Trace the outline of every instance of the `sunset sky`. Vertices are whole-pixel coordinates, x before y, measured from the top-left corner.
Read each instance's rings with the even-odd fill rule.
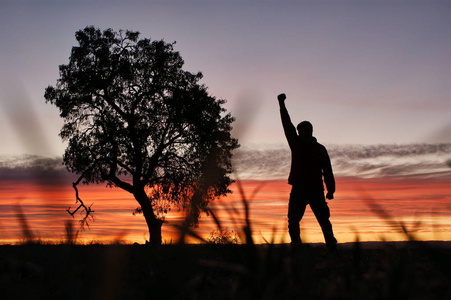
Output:
[[[250,1],[171,1],[70,1],[0,0],[0,204],[0,243],[15,241],[21,233],[15,208],[19,202],[32,227],[43,237],[64,236],[64,222],[70,218],[64,209],[75,206],[71,184],[73,177],[60,167],[65,145],[57,135],[63,123],[56,108],[44,102],[44,88],[57,82],[59,65],[67,63],[72,46],[76,45],[75,32],[89,25],[101,28],[140,30],[141,37],[173,42],[185,61],[184,70],[204,73],[203,82],[213,96],[227,100],[226,108],[236,117],[233,134],[240,140],[241,147],[234,158],[234,167],[249,196],[256,185],[260,187],[251,205],[257,235],[271,239],[275,227],[278,241],[289,241],[286,232],[286,209],[289,187],[286,182],[289,169],[290,155],[281,127],[276,95],[282,92],[287,94],[287,106],[293,121],[311,120],[317,140],[328,148],[338,182],[336,199],[331,202],[332,220],[339,241],[353,241],[357,232],[362,240],[397,239],[396,230],[380,218],[370,203],[379,203],[392,215],[412,228],[419,219],[423,224],[418,233],[421,239],[451,239],[451,83],[451,1]],[[119,238],[143,243],[146,234],[143,216],[132,216],[131,212],[138,204],[126,194],[116,189],[106,189],[102,186],[83,187],[87,201],[95,203],[97,219],[82,235],[88,239]],[[308,213],[302,225],[306,232],[306,240],[322,242],[320,232],[312,214]],[[239,193],[235,194],[214,204],[217,210],[232,205],[241,208]],[[167,217],[167,240],[178,236],[170,223],[181,217],[171,212]],[[199,228],[207,236],[214,227],[204,215]],[[240,228],[239,224],[227,220],[229,229]]]

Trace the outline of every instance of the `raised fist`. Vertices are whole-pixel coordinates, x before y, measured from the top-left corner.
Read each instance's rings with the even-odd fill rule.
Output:
[[[279,102],[281,102],[285,100],[286,98],[286,96],[283,92],[281,95],[280,93],[277,97]]]

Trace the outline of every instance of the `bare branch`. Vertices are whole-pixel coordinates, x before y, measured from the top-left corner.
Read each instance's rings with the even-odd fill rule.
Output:
[[[84,216],[80,222],[80,227],[83,229],[85,225],[89,227],[89,222],[90,220],[94,220],[93,213],[95,212],[91,208],[93,204],[92,203],[89,207],[84,204],[84,203],[79,196],[79,192],[77,186],[80,183],[87,171],[85,171],[78,179],[77,181],[73,183],[73,187],[75,191],[76,203],[80,203],[80,204],[75,210],[71,212],[70,207],[66,210],[73,218],[75,214],[81,207],[84,211]],[[89,168],[92,169],[93,167]]]

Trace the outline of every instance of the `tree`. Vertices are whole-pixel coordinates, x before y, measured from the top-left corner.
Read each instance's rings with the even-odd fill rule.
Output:
[[[123,189],[133,195],[139,205],[135,212],[142,213],[148,226],[151,244],[160,244],[163,219],[170,206],[177,205],[187,212],[187,223],[195,226],[200,213],[207,210],[208,202],[229,192],[232,150],[238,147],[238,141],[231,137],[231,125],[234,119],[222,106],[225,102],[208,94],[206,86],[199,84],[202,73],[193,74],[182,69],[184,62],[178,52],[174,51],[174,44],[166,43],[162,40],[139,39],[139,32],[107,29],[103,31],[90,26],[75,33],[79,45],[72,48],[68,64],[59,66],[60,75],[56,85],[46,87],[45,100],[58,107],[64,123],[59,136],[69,144],[62,159],[68,170],[80,176],[73,185],[76,191],[76,198],[81,204],[72,214],[81,209],[86,214],[82,221],[84,225],[93,212],[90,207],[85,206],[79,197],[77,187],[78,183],[105,183],[109,186]]]

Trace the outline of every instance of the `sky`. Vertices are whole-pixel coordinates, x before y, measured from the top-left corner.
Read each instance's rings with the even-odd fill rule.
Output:
[[[185,60],[185,69],[194,72],[201,71],[204,75],[203,81],[212,95],[228,101],[227,108],[236,117],[235,134],[243,144],[285,144],[281,129],[276,99],[277,93],[287,93],[287,106],[295,123],[307,119],[313,123],[315,136],[324,144],[399,144],[428,142],[451,142],[451,87],[447,81],[451,76],[450,1],[166,1],[17,1],[1,0],[0,36],[2,41],[0,48],[0,114],[1,124],[0,140],[9,140],[1,149],[2,154],[34,153],[46,156],[62,154],[65,147],[57,136],[62,123],[56,109],[45,102],[43,96],[45,87],[55,84],[58,77],[58,66],[68,62],[71,47],[77,44],[74,35],[76,31],[90,25],[100,28],[127,29],[140,31],[142,37],[170,42],[177,41],[176,48]]]
[[[63,123],[56,108],[46,103],[43,96],[45,88],[56,83],[59,65],[68,63],[71,47],[76,45],[75,32],[90,25],[103,29],[127,29],[141,32],[141,37],[173,42],[185,61],[184,70],[204,73],[203,82],[212,96],[227,100],[226,108],[236,117],[233,134],[242,144],[234,159],[235,170],[243,180],[269,180],[286,182],[290,155],[280,122],[276,94],[287,93],[287,107],[294,123],[311,120],[317,140],[328,148],[336,175],[342,178],[355,177],[364,180],[399,178],[403,180],[426,179],[427,183],[442,182],[444,186],[430,191],[443,201],[451,171],[451,38],[451,3],[447,1],[243,1],[105,1],[55,1],[0,0],[0,158],[0,177],[3,182],[38,182],[37,189],[47,191],[45,178],[64,178],[60,159],[65,147],[58,134]],[[61,194],[63,199],[74,199],[70,190]]]

